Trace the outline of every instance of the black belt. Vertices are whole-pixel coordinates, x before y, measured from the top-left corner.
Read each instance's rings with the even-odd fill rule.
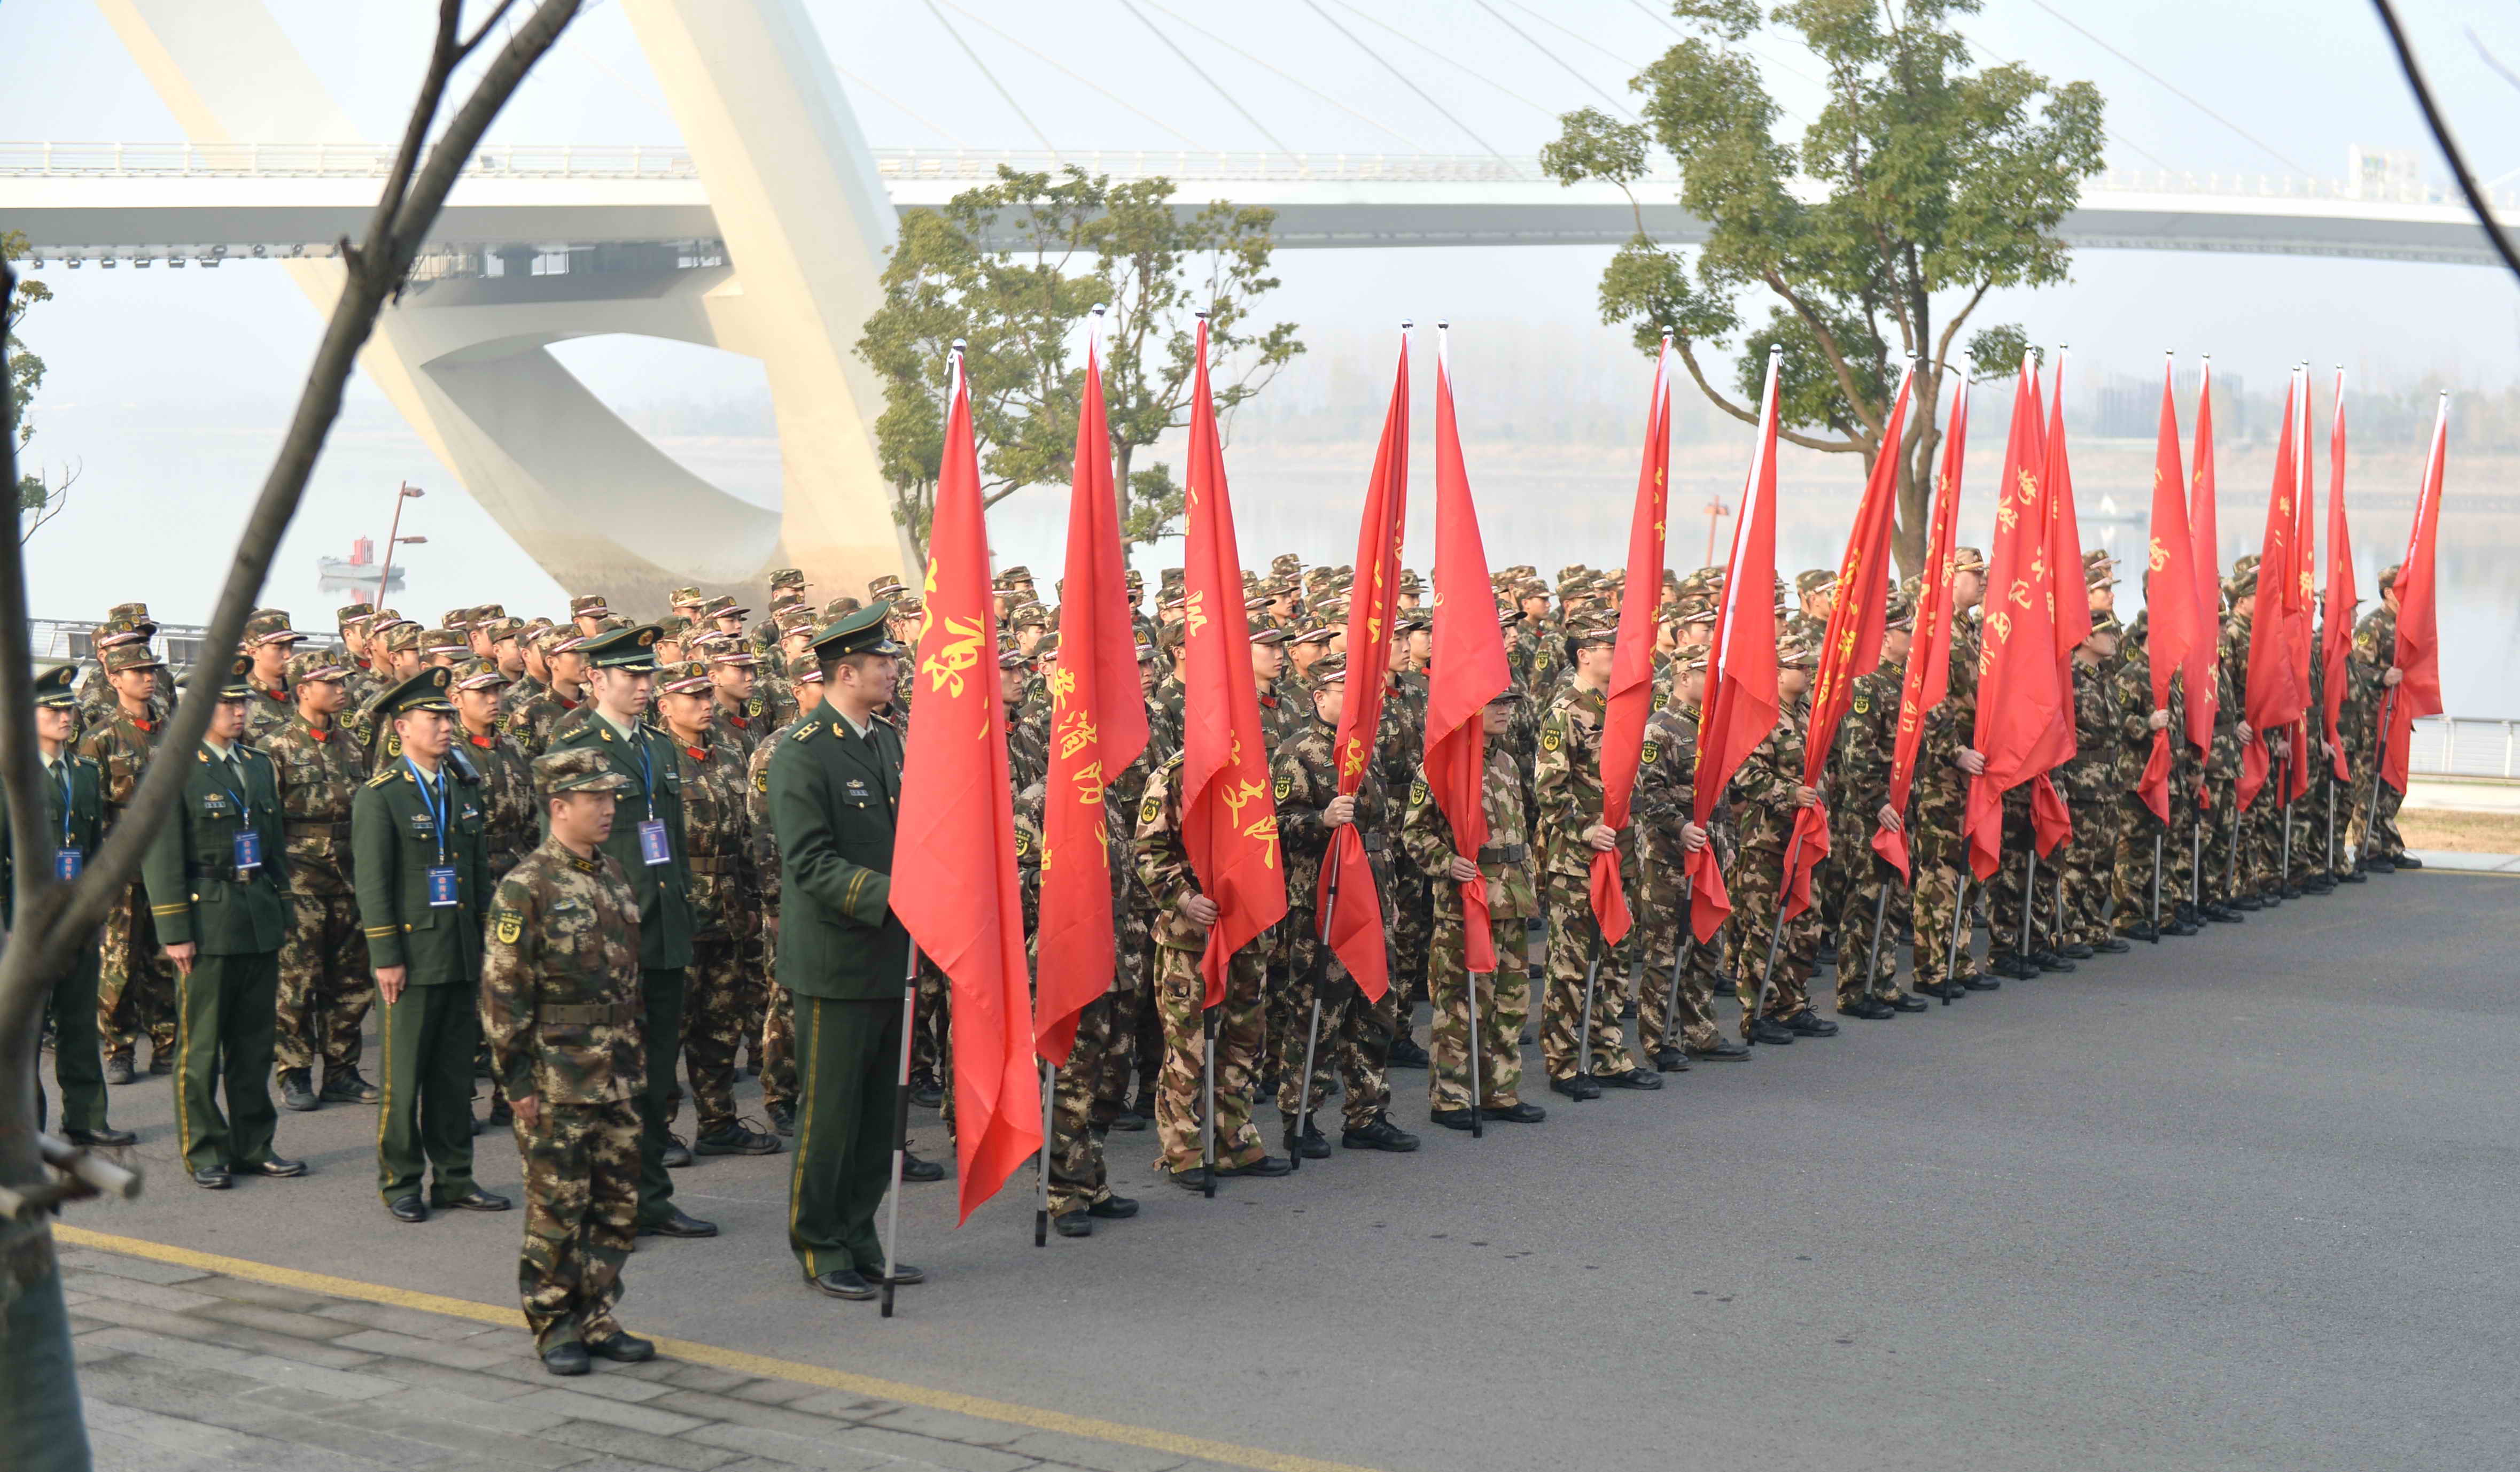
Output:
[[[733,856],[716,856],[702,857],[695,856],[686,859],[688,870],[695,875],[732,874],[738,871],[738,860]]]
[[[293,838],[316,836],[329,838],[336,842],[348,842],[352,836],[352,825],[348,820],[285,819],[284,828],[287,837]]]
[[[220,865],[187,865],[186,877],[189,883],[206,880],[233,883],[248,883],[257,877],[266,875],[269,871],[264,865],[248,869],[242,869],[232,864]]]
[[[1389,846],[1387,834],[1360,834],[1363,849],[1369,853],[1387,853]]]
[[[1478,850],[1477,861],[1483,864],[1521,864],[1527,862],[1529,851],[1527,844],[1485,845]]]

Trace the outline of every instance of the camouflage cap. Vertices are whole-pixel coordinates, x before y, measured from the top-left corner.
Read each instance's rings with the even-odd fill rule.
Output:
[[[476,659],[458,667],[454,671],[453,688],[457,690],[479,691],[507,686],[514,683],[495,661]]]
[[[2261,555],[2256,553],[2248,553],[2235,558],[2228,571],[2230,575],[2235,577],[2245,574],[2253,573],[2261,563]]]
[[[1328,683],[1344,684],[1348,674],[1348,661],[1344,655],[1330,654],[1319,659],[1306,672],[1306,678],[1316,686]]]
[[[1988,567],[1983,549],[1972,547],[1955,547],[1950,568],[1954,573],[1966,572],[1984,573]]]
[[[1010,671],[1024,668],[1030,658],[1011,644],[1001,647],[998,656],[999,667],[1003,670]],[[1020,694],[1020,686],[1012,683],[1002,686],[1002,693],[1012,696]]]
[[[1788,634],[1779,638],[1777,647],[1777,658],[1779,667],[1814,668],[1818,662],[1817,652],[1800,638]]]
[[[135,638],[128,641],[107,645],[100,653],[101,667],[110,674],[131,669],[154,669],[163,667],[163,662],[158,659],[145,638]]]
[[[538,797],[546,798],[575,792],[615,793],[631,785],[630,779],[613,770],[604,752],[590,748],[576,748],[549,753],[534,759],[532,766],[533,786]]]
[[[476,623],[488,621],[504,620],[509,617],[502,604],[493,602],[477,606],[472,610],[472,621]]]
[[[1916,607],[1913,599],[1905,593],[1894,589],[1887,595],[1884,612],[1884,627],[1890,629],[1912,628],[1916,616]]]
[[[1325,623],[1309,627],[1294,636],[1290,643],[1296,645],[1318,643],[1327,644],[1341,630]]]
[[[448,610],[442,615],[439,627],[460,631],[470,627],[472,617],[472,611],[467,607]]]
[[[1018,629],[1029,627],[1049,627],[1053,621],[1051,612],[1047,606],[1037,602],[1022,604],[1010,614],[1010,626]]]
[[[808,601],[803,589],[795,587],[777,587],[772,590],[768,599],[768,610],[774,615],[788,608],[807,605]]]
[[[807,585],[805,575],[800,569],[789,567],[772,570],[768,575],[768,586],[775,590],[794,589],[801,590]]]
[[[503,615],[492,619],[477,626],[482,628],[492,643],[520,638],[527,627],[520,620]]]
[[[1266,627],[1250,631],[1247,642],[1254,646],[1281,646],[1289,642],[1291,635],[1290,631],[1282,627]]]
[[[813,610],[800,606],[795,606],[784,611],[774,621],[780,637],[784,638],[799,634],[810,635],[818,624]]]
[[[742,618],[752,611],[747,607],[742,606],[730,595],[721,595],[715,598],[707,600],[698,617],[707,620],[726,618]]]
[[[1398,581],[1398,591],[1405,593],[1422,593],[1427,585],[1416,570],[1404,569]]]
[[[382,648],[387,653],[420,649],[423,632],[418,624],[405,621],[398,621],[382,628],[378,636]]]
[[[1185,624],[1180,622],[1164,623],[1157,631],[1156,643],[1162,650],[1171,651],[1181,649],[1185,635]]]
[[[684,695],[710,694],[714,689],[705,661],[688,660],[658,667],[656,689],[661,693]]]
[[[350,669],[335,658],[334,651],[327,649],[292,656],[286,664],[286,679],[292,687],[312,681],[339,682],[347,679]]]
[[[130,626],[145,626],[154,633],[157,625],[150,614],[147,604],[140,602],[130,602],[115,605],[109,610],[108,622]]]
[[[423,631],[419,637],[419,646],[425,659],[440,653],[457,653],[469,649],[469,643],[461,632],[447,628],[435,628]]]
[[[2382,570],[2378,575],[2376,587],[2384,594],[2393,588],[2402,575],[2404,564],[2392,564]]]
[[[1829,569],[1810,569],[1799,573],[1794,581],[1794,588],[1797,596],[1807,598],[1822,592],[1833,590],[1837,580],[1836,571]]]
[[[1037,645],[1030,659],[1037,665],[1046,664],[1056,658],[1059,648],[1059,636],[1055,630],[1045,634]]]
[[[693,621],[681,615],[668,615],[654,621],[661,639],[679,642],[685,639],[695,624]]]
[[[265,644],[300,642],[308,636],[292,629],[289,614],[284,610],[262,609],[250,616],[246,625],[244,639],[247,648],[257,648]]]
[[[1675,671],[1680,674],[1704,673],[1708,667],[1710,651],[1709,646],[1693,646],[1677,651],[1671,658]]]
[[[1273,573],[1283,577],[1293,577],[1301,572],[1303,565],[1299,555],[1292,552],[1283,552],[1273,557],[1270,566]]]
[[[1580,620],[1570,623],[1566,631],[1566,637],[1570,648],[1586,645],[1615,643],[1617,635],[1617,623],[1615,619],[1597,619]]]
[[[820,662],[811,653],[790,658],[786,665],[786,675],[791,685],[819,684],[823,678]]]
[[[2104,549],[2094,549],[2085,554],[2084,566],[2087,587],[2114,586],[2117,582],[2115,559]]]
[[[2092,611],[2090,617],[2092,633],[2118,636],[2124,631],[2113,610],[2102,609]]]
[[[868,593],[870,601],[882,602],[898,596],[904,589],[904,583],[898,575],[884,575],[872,579],[868,585]]]
[[[757,667],[761,662],[758,656],[747,647],[741,636],[723,630],[693,640],[689,650],[694,657],[704,660],[713,667]]]
[[[868,605],[853,598],[836,597],[828,601],[821,611],[820,620],[823,623],[835,621],[859,611]],[[882,603],[901,596],[903,590],[896,580],[889,595],[878,595],[876,602]]]
[[[674,588],[668,594],[669,607],[677,609],[702,604],[706,601],[705,596],[697,586],[687,585]]]
[[[1143,572],[1134,568],[1130,568],[1125,575],[1125,583],[1132,591],[1143,590],[1145,578]]]
[[[369,604],[355,603],[337,609],[336,618],[337,628],[364,627],[374,619],[376,610]]]
[[[594,617],[599,619],[608,617],[610,612],[607,598],[601,594],[589,594],[571,598],[569,602],[569,613],[572,620],[581,617]]]
[[[1027,566],[1015,565],[1006,569],[999,575],[999,578],[1006,583],[1030,585],[1034,579]]]

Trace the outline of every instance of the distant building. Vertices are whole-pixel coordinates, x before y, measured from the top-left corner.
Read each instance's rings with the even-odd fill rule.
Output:
[[[326,557],[318,559],[319,590],[328,595],[347,593],[349,600],[376,606],[382,602],[379,585],[381,574],[389,580],[382,591],[388,595],[404,587],[404,568],[397,566],[385,571],[375,561],[373,540],[363,536],[355,539],[349,559]]]

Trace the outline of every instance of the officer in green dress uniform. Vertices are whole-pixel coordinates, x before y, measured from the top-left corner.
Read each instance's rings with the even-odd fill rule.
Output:
[[[478,1188],[472,1177],[472,1063],[479,1033],[476,1002],[482,956],[482,911],[490,887],[485,845],[486,807],[478,779],[446,759],[454,722],[450,669],[433,666],[381,695],[374,706],[379,719],[390,722],[401,755],[362,784],[352,804],[353,871],[359,911],[381,1000],[382,1102],[378,1145],[380,1193],[390,1215],[404,1222],[426,1221],[429,1206],[475,1211],[505,1211],[512,1203]],[[432,1178],[429,1204],[421,1199],[424,1164]]]
[[[289,925],[285,836],[276,775],[267,756],[244,745],[249,661],[199,666],[191,677],[220,682],[205,739],[193,751],[177,805],[152,839],[141,869],[158,937],[178,977],[178,1035],[175,1086],[178,1147],[197,1186],[225,1190],[236,1173],[283,1177],[304,1174],[305,1165],[273,1152],[276,1109],[269,1093],[274,1049],[279,950]],[[226,1113],[214,1098],[223,1083]]]
[[[716,1225],[685,1215],[672,1201],[673,1187],[664,1164],[670,1122],[669,1095],[673,1086],[695,923],[688,904],[689,875],[678,766],[670,738],[647,722],[652,695],[659,627],[649,623],[601,632],[578,644],[589,673],[587,718],[563,733],[556,728],[549,750],[597,750],[630,785],[619,794],[620,812],[604,846],[628,878],[638,899],[643,1031],[647,1064],[639,1105],[642,1127],[637,1234],[682,1237],[714,1237]]]
[[[781,857],[781,920],[777,982],[791,994],[799,1087],[788,1217],[790,1244],[811,1286],[835,1298],[872,1299],[887,1267],[897,1285],[922,1281],[920,1269],[888,1261],[874,1224],[889,1176],[902,1035],[902,994],[911,952],[909,934],[889,907],[889,876],[904,752],[900,732],[878,713],[892,700],[901,648],[886,633],[891,605],[882,602],[843,617],[815,635],[811,645],[824,673],[822,702],[779,740],[766,771],[768,805]],[[942,1175],[930,1163],[911,1178]]]
[[[63,665],[36,676],[33,682],[34,725],[43,769],[45,852],[29,855],[28,862],[49,863],[55,876],[65,882],[77,878],[86,857],[96,853],[103,822],[100,766],[69,748],[78,723],[73,666]],[[55,1077],[63,1096],[62,1133],[70,1143],[85,1146],[129,1146],[137,1140],[133,1133],[107,1126],[107,1092],[96,1018],[101,951],[90,944],[81,946],[48,990],[48,1015],[54,1034]],[[14,925],[15,853],[4,807],[0,805],[0,923]],[[46,1100],[38,1083],[38,1127],[46,1121]]]

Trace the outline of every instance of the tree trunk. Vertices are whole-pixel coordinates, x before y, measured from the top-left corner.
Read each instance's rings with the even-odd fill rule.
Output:
[[[0,1433],[9,1445],[8,1465],[30,1472],[77,1472],[90,1464],[60,1271],[47,1214],[27,1221],[0,1220]],[[35,1096],[38,1051],[35,1026],[0,1018],[0,1185],[22,1189],[44,1183],[51,1176],[35,1147]]]
[[[1114,442],[1114,491],[1116,507],[1115,525],[1125,528],[1130,510],[1130,491],[1129,479],[1135,446],[1124,438]]]

